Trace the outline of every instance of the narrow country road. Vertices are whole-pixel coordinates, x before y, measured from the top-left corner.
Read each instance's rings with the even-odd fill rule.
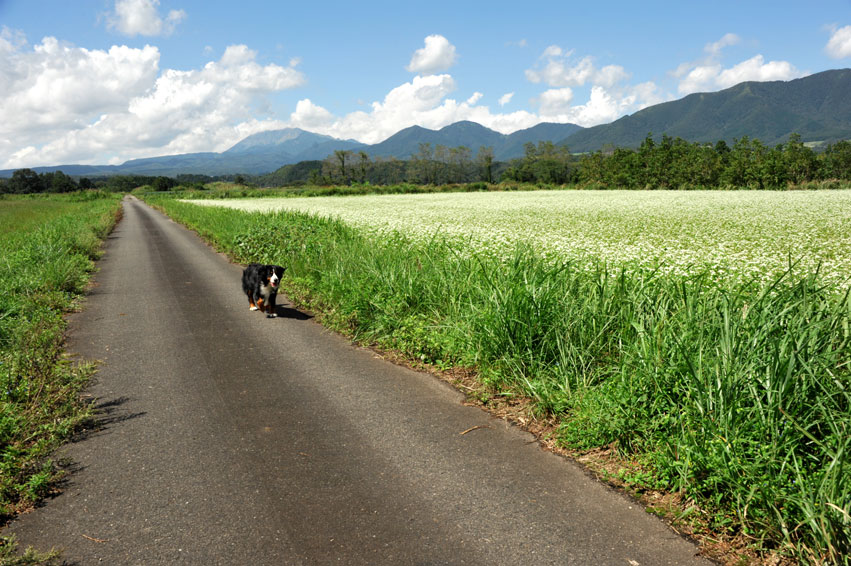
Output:
[[[591,479],[573,463],[541,450],[530,435],[462,402],[462,396],[432,376],[397,367],[327,331],[280,299],[277,320],[250,311],[240,288],[241,268],[212,251],[198,237],[132,197],[127,197],[123,220],[112,234],[84,310],[70,318],[69,351],[102,362],[91,391],[102,411],[102,427],[60,451],[72,467],[62,493],[10,525],[4,534],[14,533],[22,547],[61,548],[68,564],[150,565],[171,564],[227,565],[354,564],[399,565],[707,565],[694,546],[625,497]]]

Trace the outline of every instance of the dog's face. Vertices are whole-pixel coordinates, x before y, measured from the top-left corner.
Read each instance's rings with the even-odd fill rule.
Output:
[[[264,281],[266,285],[271,285],[272,288],[277,289],[285,268],[275,265],[268,265],[263,275]]]

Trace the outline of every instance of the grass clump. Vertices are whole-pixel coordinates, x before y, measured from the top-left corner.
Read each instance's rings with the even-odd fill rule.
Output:
[[[5,566],[51,566],[59,564],[60,553],[54,550],[46,553],[38,551],[30,547],[26,548],[22,553],[18,551],[16,539],[12,536],[8,537],[0,537],[0,565]]]
[[[288,266],[289,292],[307,301],[331,324],[361,341],[400,350],[409,357],[442,367],[473,366],[495,395],[523,395],[534,401],[537,412],[558,418],[560,443],[578,449],[610,447],[640,462],[643,470],[627,481],[677,492],[701,505],[710,529],[809,564],[848,564],[851,547],[851,300],[842,287],[824,284],[820,274],[792,266],[766,283],[762,278],[719,280],[708,271],[684,275],[653,268],[619,270],[606,265],[555,261],[523,245],[507,256],[480,252],[436,236],[425,242],[400,235],[371,235],[336,220],[299,213],[250,214],[162,200],[167,213],[201,231],[215,233],[214,239],[240,261],[273,262]]]

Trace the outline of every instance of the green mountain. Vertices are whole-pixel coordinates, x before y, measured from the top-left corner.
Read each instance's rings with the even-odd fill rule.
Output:
[[[417,126],[411,126],[400,131],[381,142],[370,146],[366,151],[372,156],[391,157],[406,159],[419,152],[419,144],[424,143],[449,147],[465,146],[476,152],[480,146],[492,146],[501,141],[502,135],[479,124],[468,121],[462,121],[447,126],[438,130],[432,130]]]
[[[489,129],[477,123],[469,121],[461,121],[437,130],[432,130],[416,126],[406,128],[381,142],[370,146],[364,150],[372,156],[394,157],[405,160],[418,152],[420,143],[429,143],[433,146],[440,145],[452,148],[465,145],[475,153],[482,146],[493,148],[496,160],[506,160],[524,156],[524,143],[560,140],[583,128],[574,124],[541,123],[533,127],[506,135]]]
[[[730,143],[744,136],[758,139],[769,147],[784,142],[791,133],[799,133],[805,142],[828,142],[851,138],[851,69],[826,71],[791,81],[745,82],[715,93],[695,93],[678,100],[649,107],[611,123],[581,130],[560,141],[566,143],[572,151],[595,151],[606,145],[637,147],[651,131],[655,138],[664,134],[694,142],[715,142],[722,139]]]

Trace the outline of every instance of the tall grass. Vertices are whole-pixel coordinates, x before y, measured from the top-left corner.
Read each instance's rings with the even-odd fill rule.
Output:
[[[68,438],[87,411],[78,396],[87,374],[85,367],[74,367],[62,361],[64,322],[62,315],[73,307],[75,300],[83,293],[101,242],[117,220],[120,204],[116,197],[98,193],[81,193],[61,196],[0,199],[0,311],[0,523],[44,496],[57,475],[48,455],[63,440]]]
[[[654,269],[619,271],[603,265],[592,266],[553,262],[522,246],[507,258],[475,253],[435,237],[430,242],[368,236],[340,222],[299,213],[251,214],[162,200],[169,214],[205,232],[216,232],[215,240],[240,261],[276,262],[287,266],[291,292],[306,298],[332,324],[364,342],[375,343],[440,366],[474,365],[495,394],[522,394],[534,399],[538,411],[558,416],[560,441],[577,449],[610,446],[639,458],[650,472],[653,485],[684,493],[713,513],[715,528],[746,536],[763,549],[775,549],[806,562],[848,564],[851,553],[851,336],[851,299],[834,286],[824,287],[817,273],[800,272],[794,264],[772,281],[717,281],[704,272],[682,277]]]

